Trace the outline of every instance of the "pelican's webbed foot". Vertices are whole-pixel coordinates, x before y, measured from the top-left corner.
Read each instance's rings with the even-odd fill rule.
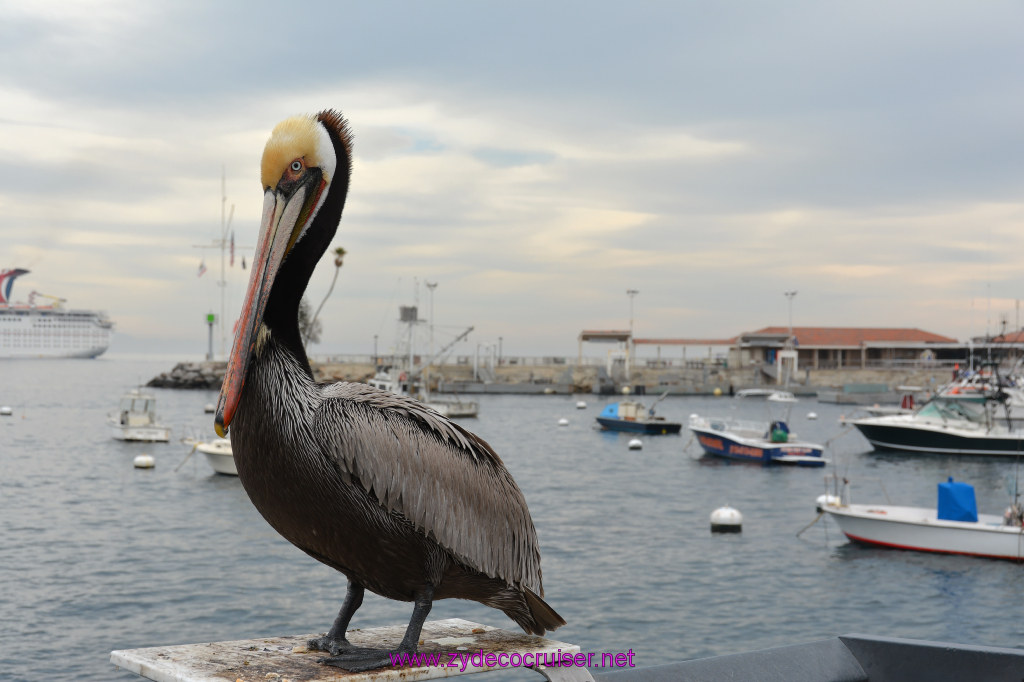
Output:
[[[360,647],[356,647],[350,644],[340,655],[319,659],[318,662],[347,670],[351,672],[361,672],[394,665],[400,665],[409,658],[402,659],[404,654],[408,656],[415,653],[415,649],[411,652],[396,651],[392,652],[379,649]]]
[[[314,651],[323,651],[335,657],[356,648],[343,636],[340,638],[331,638],[329,634],[323,636],[311,639],[307,641],[307,648]]]

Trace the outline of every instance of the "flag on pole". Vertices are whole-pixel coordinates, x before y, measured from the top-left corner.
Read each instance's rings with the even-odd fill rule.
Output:
[[[234,260],[235,244],[234,231],[232,230],[230,241],[230,261],[229,265],[233,268]]]
[[[205,264],[205,260],[202,260],[199,266],[197,277],[201,277],[205,273],[207,269]]]

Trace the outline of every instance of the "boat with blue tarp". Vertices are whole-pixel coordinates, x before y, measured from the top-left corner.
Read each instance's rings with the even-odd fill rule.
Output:
[[[848,482],[844,482],[841,494],[820,496],[817,501],[817,508],[834,519],[848,539],[859,544],[935,553],[964,555],[1024,561],[1024,512],[1017,500],[1001,515],[978,513],[973,486],[949,477],[948,481],[939,484],[936,508],[905,507],[886,504],[854,504],[849,501]]]
[[[602,429],[655,435],[660,434],[679,434],[683,425],[679,422],[671,422],[662,417],[656,415],[654,405],[666,396],[666,392],[649,408],[645,407],[641,402],[626,400],[608,404],[596,418]]]

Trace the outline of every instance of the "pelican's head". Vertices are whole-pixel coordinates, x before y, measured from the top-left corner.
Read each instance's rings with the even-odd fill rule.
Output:
[[[297,116],[286,119],[275,127],[265,147],[261,163],[261,180],[264,196],[261,226],[246,295],[221,390],[214,428],[223,437],[227,431],[242,393],[249,360],[256,353],[269,332],[265,324],[267,304],[283,266],[289,257],[297,258],[299,253],[309,261],[308,275],[334,235],[347,192],[351,163],[351,136],[346,122],[339,112],[327,110],[313,116]],[[306,282],[287,281],[285,285],[305,287]]]

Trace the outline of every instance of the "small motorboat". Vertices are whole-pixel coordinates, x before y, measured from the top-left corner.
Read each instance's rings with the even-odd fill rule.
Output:
[[[236,476],[238,475],[237,469],[233,457],[230,439],[218,438],[209,442],[200,442],[195,444],[195,449],[204,454],[208,462],[215,472],[220,474]]]
[[[156,399],[154,395],[137,390],[133,390],[123,395],[120,401],[118,410],[108,414],[108,425],[114,438],[118,440],[148,442],[168,442],[170,438],[170,428],[159,423],[156,413]]]
[[[764,399],[773,402],[777,402],[794,403],[799,401],[791,391],[768,388],[746,388],[736,392],[735,397],[739,399]]]
[[[845,485],[841,495],[822,495],[817,500],[817,509],[834,519],[848,539],[861,544],[926,552],[1018,560],[1024,560],[1024,510],[1015,502],[1002,516],[977,513],[974,489],[968,484],[950,479],[938,485],[938,503],[936,509],[876,504],[849,504],[849,488]]]
[[[784,464],[811,467],[821,467],[829,462],[822,457],[823,446],[815,443],[800,441],[790,431],[786,421],[774,420],[768,423],[730,419],[712,419],[694,414],[690,416],[689,427],[705,453],[730,459],[759,462],[763,464]]]
[[[655,414],[654,406],[668,394],[664,393],[649,409],[637,401],[625,400],[608,404],[596,418],[602,429],[609,430],[656,435],[661,434],[679,434],[683,425],[678,422],[671,422]]]

